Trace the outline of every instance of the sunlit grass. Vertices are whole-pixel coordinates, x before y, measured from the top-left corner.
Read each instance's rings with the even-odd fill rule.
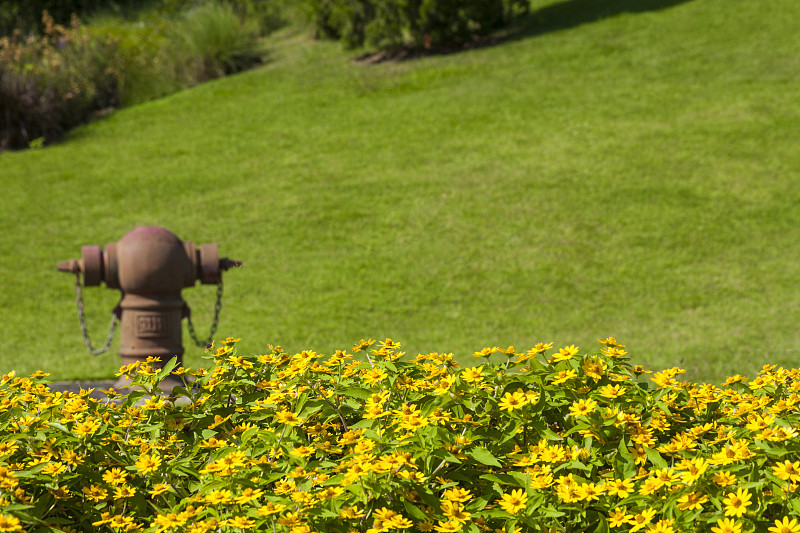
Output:
[[[5,199],[0,246],[1,303],[4,345],[0,369],[26,373],[42,367],[61,379],[110,377],[120,364],[116,355],[90,360],[80,339],[70,277],[55,271],[56,262],[79,256],[81,244],[106,244],[140,224],[161,224],[188,241],[219,243],[221,254],[243,260],[245,267],[227,274],[220,335],[243,337],[242,351],[262,352],[268,343],[324,351],[348,347],[356,337],[395,338],[408,352],[451,351],[464,358],[485,345],[512,343],[525,350],[539,341],[579,343],[583,350],[596,350],[596,338],[612,335],[628,345],[633,361],[655,367],[683,366],[689,379],[718,380],[733,373],[754,374],[765,362],[796,366],[800,341],[797,325],[800,284],[798,107],[800,46],[791,23],[800,6],[788,0],[734,1],[693,0],[659,10],[612,14],[607,18],[526,35],[495,47],[396,64],[358,65],[335,44],[311,42],[303,35],[284,32],[272,39],[272,62],[262,68],[125,110],[74,132],[64,143],[43,150],[0,155],[0,181]],[[91,331],[99,342],[118,296],[105,288],[86,289]],[[184,290],[199,329],[210,321],[214,287]],[[200,352],[186,341],[188,364],[198,366]]]

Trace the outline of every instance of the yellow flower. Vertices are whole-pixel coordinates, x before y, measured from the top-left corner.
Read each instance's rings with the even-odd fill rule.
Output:
[[[786,459],[783,463],[772,467],[775,476],[785,481],[797,482],[800,481],[800,460],[793,463]]]
[[[461,378],[465,381],[469,383],[477,383],[484,380],[482,372],[483,366],[478,367],[474,367],[468,368],[463,370],[461,374]]]
[[[99,428],[101,424],[100,419],[89,417],[85,421],[77,422],[73,427],[73,432],[77,435],[82,437],[90,435],[95,433]]]
[[[252,369],[254,365],[249,361],[245,360],[244,357],[232,355],[227,358],[227,360],[232,366],[246,370]]]
[[[119,468],[113,468],[105,472],[104,471],[102,478],[106,483],[114,485],[125,483],[128,475]]]
[[[573,369],[566,369],[568,370],[563,370],[558,373],[554,378],[552,382],[554,384],[560,384],[565,382],[577,376],[577,371]]]
[[[399,426],[403,429],[405,429],[412,432],[417,430],[428,425],[428,419],[417,414],[411,414],[403,417],[400,422]]]
[[[255,525],[255,521],[248,518],[244,516],[238,516],[228,520],[226,524],[231,527],[242,529],[250,529]]]
[[[16,517],[0,514],[0,532],[10,532],[23,531],[20,521]]]
[[[130,530],[135,529],[135,523],[133,517],[128,517],[121,515],[116,515],[111,517],[110,517],[106,523],[110,528],[115,529],[119,529],[127,531]]]
[[[410,528],[414,525],[410,520],[406,518],[398,514],[382,522],[382,526],[391,529],[405,529]]]
[[[502,509],[511,514],[515,514],[525,508],[528,498],[527,494],[521,489],[517,489],[508,494],[502,494],[502,500],[499,504]]]
[[[612,496],[616,495],[618,498],[623,499],[634,492],[634,482],[629,479],[615,479],[605,484],[604,491]]]
[[[711,527],[711,531],[714,533],[741,533],[742,525],[734,520],[728,518],[725,518],[717,520],[717,527]]]
[[[598,500],[602,492],[595,484],[591,483],[582,483],[577,489],[577,494],[580,501],[587,501]]]
[[[603,361],[594,355],[593,357],[586,359],[581,366],[587,376],[591,377],[595,382],[601,379],[602,375],[604,375],[607,367]]]
[[[13,453],[19,448],[17,441],[13,440],[0,443],[0,456],[1,456]]]
[[[674,533],[674,530],[672,526],[673,520],[660,520],[654,525],[647,529],[648,533]]]
[[[232,491],[225,489],[218,490],[214,490],[205,496],[204,501],[209,504],[214,505],[224,504],[232,502]]]
[[[472,514],[465,511],[462,503],[445,500],[441,502],[442,514],[451,521],[462,523],[468,522]]]
[[[619,385],[609,385],[611,384],[605,386],[598,389],[599,394],[605,398],[614,399],[624,394],[625,390]]]
[[[90,500],[96,502],[100,502],[106,499],[107,495],[107,490],[103,488],[93,484],[88,487],[84,487],[81,489],[83,494]]]
[[[452,488],[445,490],[443,497],[447,500],[458,502],[465,502],[469,501],[472,497],[470,490],[463,489],[459,487],[452,487]]]
[[[149,398],[142,407],[143,410],[160,410],[164,408],[166,404],[166,402],[164,398],[160,396],[154,396]]]
[[[722,471],[716,473],[713,477],[713,481],[717,484],[721,486],[727,486],[736,483],[737,479],[730,471]]]
[[[49,462],[40,472],[46,475],[55,476],[62,473],[66,471],[66,467],[63,463],[59,462]]]
[[[268,502],[266,505],[262,506],[257,509],[258,514],[264,516],[268,516],[272,514],[280,513],[286,506],[282,504],[276,504],[272,502]]]
[[[514,409],[518,409],[524,406],[528,403],[528,397],[520,390],[518,390],[513,393],[506,392],[504,396],[498,404],[501,410],[513,411]]]
[[[698,457],[690,460],[685,459],[679,464],[679,468],[684,470],[681,474],[681,481],[685,484],[691,485],[693,483],[706,471],[708,464],[703,458]]]
[[[371,339],[367,340],[361,339],[359,342],[353,345],[353,351],[355,352],[364,351],[368,348],[375,343],[375,341]]]
[[[630,530],[631,533],[633,533],[642,529],[648,525],[652,520],[656,513],[655,509],[647,509],[633,516],[632,520],[630,522],[633,526]]]
[[[378,383],[388,377],[388,373],[384,369],[380,368],[376,368],[372,369],[369,369],[362,371],[361,376],[365,382],[369,385],[373,385]]]
[[[454,522],[449,522],[439,521],[437,526],[434,527],[434,530],[440,533],[454,533],[460,531],[464,525],[462,523]]]
[[[553,344],[552,342],[548,343],[544,343],[538,342],[534,348],[528,351],[528,354],[533,356],[546,351],[552,349]]]
[[[136,492],[136,489],[127,485],[123,485],[115,489],[114,495],[114,499],[118,499],[117,500],[134,496]]]
[[[249,502],[257,499],[263,495],[264,491],[260,489],[253,490],[253,489],[248,487],[243,490],[241,494],[234,499],[235,502],[241,504]]]
[[[573,416],[582,416],[590,414],[595,410],[597,404],[594,400],[588,399],[580,399],[572,404],[570,407],[570,414]]]
[[[285,410],[280,412],[276,413],[275,418],[276,421],[281,424],[285,424],[291,426],[297,426],[302,424],[303,420],[290,411]]]
[[[294,527],[301,524],[301,520],[299,515],[291,512],[287,512],[286,514],[281,516],[278,520],[278,524],[288,527]]]
[[[182,526],[186,522],[187,518],[175,513],[168,513],[165,515],[158,514],[151,525],[158,525],[156,532],[159,533],[171,528]]]
[[[681,510],[689,510],[702,509],[702,505],[708,502],[709,500],[708,496],[704,494],[696,492],[690,492],[692,493],[686,494],[679,498],[677,507]]]
[[[554,354],[550,362],[559,362],[568,360],[578,353],[579,348],[573,345],[568,346],[560,349],[558,354]]]
[[[360,510],[356,507],[344,507],[339,510],[339,517],[346,519],[356,519],[364,516],[364,512]]]
[[[150,495],[154,497],[167,491],[170,489],[170,485],[169,485],[165,483],[161,483],[152,488],[149,492]]]
[[[782,520],[775,520],[775,526],[769,528],[768,531],[771,533],[800,533],[800,527],[796,518],[790,521],[788,517],[784,516]]]
[[[608,519],[610,527],[617,527],[624,524],[630,524],[633,517],[633,515],[626,513],[626,507],[616,507],[614,511],[609,515]]]
[[[643,495],[649,495],[657,491],[664,486],[657,478],[653,477],[648,477],[640,487],[638,492]]]
[[[741,517],[746,511],[746,507],[752,504],[751,500],[751,495],[747,489],[739,488],[736,493],[729,493],[723,501],[725,505],[725,516],[732,516]]]
[[[344,488],[330,486],[315,494],[321,500],[329,500],[337,497],[344,493]]]
[[[155,455],[142,454],[137,460],[135,464],[138,470],[143,474],[147,474],[156,471],[161,465],[162,461],[159,456]]]

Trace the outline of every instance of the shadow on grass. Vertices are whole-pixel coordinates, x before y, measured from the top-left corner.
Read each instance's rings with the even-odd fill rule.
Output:
[[[431,49],[427,50],[411,47],[398,50],[369,53],[356,58],[356,62],[364,64],[380,63],[387,61],[402,61],[436,55],[446,55],[523,39],[558,31],[568,29],[625,13],[639,13],[663,10],[693,0],[565,0],[533,11],[521,17],[498,35],[479,39],[458,47]]]
[[[693,0],[567,0],[549,5],[531,12],[516,24],[505,41],[525,38],[576,27],[625,13],[640,13],[665,9],[688,2]]]

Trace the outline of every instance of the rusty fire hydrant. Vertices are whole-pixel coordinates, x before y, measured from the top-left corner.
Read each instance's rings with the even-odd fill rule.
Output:
[[[198,280],[204,284],[215,284],[219,286],[216,310],[219,311],[221,292],[221,272],[235,266],[241,266],[241,262],[219,257],[218,244],[204,244],[197,246],[192,242],[183,242],[172,232],[157,226],[142,226],[130,231],[117,242],[107,244],[104,252],[96,245],[82,246],[81,259],[58,263],[58,271],[76,273],[76,289],[86,343],[94,353],[85,331],[80,285],[87,286],[98,286],[103,280],[109,289],[119,289],[123,296],[114,313],[121,323],[121,340],[120,353],[123,365],[145,361],[149,356],[160,360],[152,365],[160,368],[174,356],[181,362],[184,351],[182,343],[182,318],[190,316],[188,306],[181,296],[181,289],[195,285]],[[113,334],[113,323],[107,344],[107,348]]]

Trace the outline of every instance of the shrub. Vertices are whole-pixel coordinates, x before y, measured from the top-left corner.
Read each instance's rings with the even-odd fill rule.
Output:
[[[85,121],[96,111],[117,104],[120,75],[114,66],[116,42],[95,36],[74,17],[70,27],[56,24],[46,11],[43,16],[44,34],[40,37],[21,38],[19,33],[0,39],[0,115],[4,119],[0,128],[0,150],[26,147],[36,139],[56,140],[64,131]]]
[[[216,2],[210,2],[191,9],[176,26],[175,33],[184,45],[188,56],[192,61],[196,79],[202,81],[241,71],[259,64],[263,59],[264,53],[259,44],[259,34],[257,24],[253,21],[242,20],[230,5]]]
[[[288,23],[287,19],[291,17],[295,2],[291,0],[171,0],[160,0],[159,4],[162,12],[167,13],[180,13],[198,6],[205,2],[214,1],[221,3],[231,8],[241,19],[245,19],[258,26],[261,35],[266,35],[282,27]]]
[[[229,338],[208,352],[214,364],[210,370],[175,368],[175,360],[160,369],[151,361],[121,368],[141,390],[99,401],[81,394],[53,394],[40,373],[22,379],[10,373],[0,378],[0,529],[19,532],[24,527],[69,531],[166,531],[382,532],[394,530],[451,532],[596,531],[758,531],[795,532],[800,511],[800,441],[797,437],[800,371],[766,366],[753,381],[734,375],[722,387],[678,381],[679,368],[652,373],[629,363],[624,347],[613,338],[603,339],[600,353],[581,355],[574,345],[552,351],[552,342],[519,352],[514,347],[482,349],[478,366],[460,369],[451,354],[431,353],[404,361],[397,342],[359,341],[350,354],[340,350],[327,357],[308,350],[291,355],[274,346],[264,355],[244,356],[235,351],[236,339]],[[172,371],[185,381],[167,398],[154,387]]]
[[[131,8],[146,3],[152,0],[117,0],[113,1],[105,0],[3,0],[0,4],[0,36],[10,36],[15,29],[25,35],[44,32],[45,26],[42,22],[42,13],[47,11],[56,23],[64,25],[69,23],[73,14],[81,17],[98,10]]]
[[[196,83],[191,61],[182,45],[173,38],[167,18],[159,18],[147,21],[147,23],[127,22],[114,17],[94,18],[92,25],[96,32],[117,43],[117,52],[116,63],[120,72],[119,99],[121,105],[126,106],[158,98],[191,86]]]
[[[389,1],[367,0],[307,0],[307,5],[318,35],[340,39],[349,47],[371,46],[383,49],[392,49],[408,45],[417,48],[444,47],[459,46],[483,37],[508,24],[515,18],[528,10],[528,0],[490,0],[479,2],[464,0],[395,0]]]

